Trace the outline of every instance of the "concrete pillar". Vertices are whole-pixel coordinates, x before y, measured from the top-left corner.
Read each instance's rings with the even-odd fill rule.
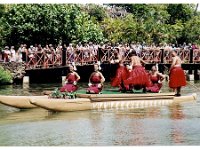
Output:
[[[23,84],[29,84],[29,76],[24,76],[23,79]]]
[[[23,89],[28,89],[29,87],[29,76],[24,76],[23,79]]]
[[[66,76],[62,76],[62,85],[66,84],[65,83]]]
[[[194,81],[194,74],[187,74],[187,80],[190,81]]]

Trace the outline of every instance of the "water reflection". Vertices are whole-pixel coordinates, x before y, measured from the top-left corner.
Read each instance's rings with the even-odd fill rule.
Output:
[[[170,117],[172,120],[172,124],[171,135],[170,133],[173,143],[177,144],[181,144],[185,143],[185,142],[184,138],[185,139],[182,127],[180,123],[176,121],[182,120],[186,117],[185,116],[183,112],[183,107],[181,105],[177,104],[173,105],[172,104],[169,108],[170,112]]]
[[[170,114],[170,118],[174,120],[180,119],[178,120],[180,120],[185,118],[185,116],[183,112],[183,107],[179,104],[173,104],[175,105],[171,105],[169,106]]]

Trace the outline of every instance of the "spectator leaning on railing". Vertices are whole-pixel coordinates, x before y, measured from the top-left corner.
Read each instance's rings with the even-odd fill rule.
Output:
[[[104,62],[110,62],[114,63],[117,56],[121,58],[126,60],[124,61],[130,61],[128,55],[130,53],[133,51],[136,51],[137,55],[143,59],[151,63],[160,62],[161,50],[162,48],[164,51],[164,61],[169,63],[171,58],[170,53],[172,50],[176,51],[183,61],[188,61],[190,49],[194,49],[194,55],[196,63],[199,59],[199,47],[194,43],[190,43],[186,44],[186,43],[181,44],[165,43],[157,45],[153,42],[150,46],[144,42],[141,43],[137,42],[131,42],[130,44],[126,43],[118,43],[114,44],[109,42],[97,44],[90,42],[85,42],[83,43],[79,42],[76,46],[71,43],[66,47],[66,63],[70,63],[75,62],[78,64],[83,65],[89,63],[94,63],[98,60]],[[63,47],[60,44],[56,45],[48,44],[43,47],[41,44],[37,44],[28,46],[25,44],[21,44],[17,51],[12,45],[10,50],[7,45],[2,51],[2,61],[7,62],[13,61],[20,62],[25,61],[28,65],[33,67],[42,66],[46,66],[57,64],[61,64],[62,59],[62,51]]]

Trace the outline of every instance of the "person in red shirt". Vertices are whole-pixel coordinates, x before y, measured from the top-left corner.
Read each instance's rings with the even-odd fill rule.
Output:
[[[103,83],[105,82],[105,79],[103,75],[99,70],[100,68],[98,64],[95,64],[94,67],[94,72],[90,75],[89,82],[88,86],[89,86],[86,91],[86,93],[94,94],[98,94],[102,91],[103,87]]]
[[[65,82],[66,83],[62,88],[61,86],[60,92],[74,92],[78,89],[77,82],[78,81],[80,80],[80,77],[77,72],[76,73],[73,65],[70,65],[69,68],[70,72],[67,74]]]
[[[151,82],[152,82],[152,86],[146,88],[147,91],[156,93],[160,92],[160,90],[162,87],[162,81],[163,81],[165,77],[166,76],[161,73],[159,73],[159,72],[155,65],[154,66],[153,65],[149,74]]]

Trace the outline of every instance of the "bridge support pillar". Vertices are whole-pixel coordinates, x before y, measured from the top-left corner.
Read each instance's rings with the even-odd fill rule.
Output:
[[[194,74],[187,74],[187,76],[186,76],[188,81],[194,81]]]
[[[28,88],[29,86],[29,76],[24,76],[23,79],[23,88]]]
[[[66,84],[65,83],[66,76],[62,76],[62,85]]]

